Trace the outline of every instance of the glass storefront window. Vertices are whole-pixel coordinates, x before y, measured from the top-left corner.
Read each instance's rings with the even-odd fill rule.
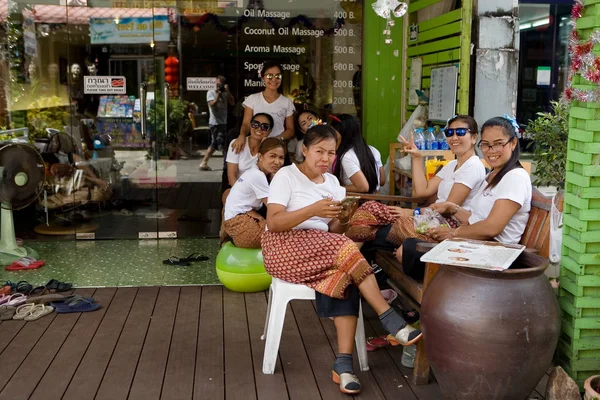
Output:
[[[110,238],[217,236],[220,224],[223,157],[210,159],[211,171],[199,171],[200,156],[209,143],[207,86],[188,85],[188,79],[210,82],[220,75],[225,76],[235,102],[228,110],[227,126],[230,135],[237,136],[243,114],[242,104],[246,96],[264,90],[258,71],[264,61],[278,61],[283,67],[281,94],[292,101],[297,112],[309,108],[327,119],[330,113],[361,114],[361,90],[363,1],[347,0],[308,0],[300,3],[271,0],[244,0],[206,2],[173,0],[9,0],[0,37],[5,49],[0,76],[4,91],[0,91],[0,140],[8,139],[2,133],[11,128],[27,128],[28,139],[42,153],[47,166],[48,183],[45,196],[36,205],[20,212],[19,235],[25,238],[55,237]]]

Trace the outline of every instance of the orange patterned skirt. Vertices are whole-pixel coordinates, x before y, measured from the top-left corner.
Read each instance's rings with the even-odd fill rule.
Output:
[[[414,226],[414,218],[411,216],[394,217],[390,212],[387,206],[375,201],[368,201],[360,206],[350,219],[349,226],[346,236],[356,242],[365,242],[374,240],[378,229],[384,226],[392,225],[386,240],[398,247],[402,245],[403,241],[408,238],[416,238],[422,241],[433,242],[431,238],[416,232]]]
[[[352,282],[358,286],[373,271],[353,241],[343,235],[313,229],[305,230],[300,229],[281,232],[266,231],[262,238],[262,244],[265,270],[272,276],[293,283],[306,285],[318,292],[330,297],[342,299],[347,297],[346,289]]]
[[[259,214],[255,211],[251,211],[236,216],[223,222],[223,230],[226,235],[230,237],[236,247],[245,248],[261,248],[261,235],[265,232],[266,220]]]

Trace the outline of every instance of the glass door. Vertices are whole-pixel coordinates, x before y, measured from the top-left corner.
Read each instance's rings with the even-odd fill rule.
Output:
[[[158,55],[167,51],[170,35],[167,10],[148,7],[119,7],[118,2],[75,0],[59,1],[60,5],[39,1],[8,0],[7,26],[2,39],[9,53],[0,73],[4,89],[0,102],[3,132],[8,128],[22,129],[44,159],[47,175],[46,190],[37,203],[14,215],[19,237],[38,239],[64,239],[149,238],[158,237],[158,220],[163,217],[157,204],[157,191],[160,184],[158,143],[164,135],[164,113],[158,112],[164,84],[162,58]]]

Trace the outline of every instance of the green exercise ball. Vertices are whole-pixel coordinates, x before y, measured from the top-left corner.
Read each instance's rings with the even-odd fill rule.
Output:
[[[216,271],[219,279],[225,287],[232,291],[239,292],[255,292],[267,290],[271,283],[271,276],[266,273],[261,249],[253,249],[239,248],[230,242],[227,242],[220,250],[216,259]]]

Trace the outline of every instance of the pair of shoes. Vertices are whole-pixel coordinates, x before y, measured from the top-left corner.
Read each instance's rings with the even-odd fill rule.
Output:
[[[371,352],[383,348],[390,346],[390,342],[387,340],[387,336],[383,335],[385,336],[372,337],[368,338],[366,342],[366,350]]]
[[[163,264],[167,265],[182,266],[189,266],[193,262],[197,262],[206,261],[210,258],[200,253],[191,253],[188,257],[182,258],[175,256],[170,256],[167,260],[163,260]]]
[[[408,346],[414,344],[419,341],[422,337],[422,332],[419,330],[408,324],[407,324],[395,334],[397,335],[388,335],[387,339],[393,347],[399,345]]]
[[[60,282],[59,281],[55,279],[51,279],[45,286],[47,290],[51,293],[55,293],[68,291],[72,289],[72,283],[68,283]]]
[[[79,295],[74,295],[66,297],[63,301],[57,302],[52,302],[51,305],[55,308],[57,313],[66,313],[85,312],[89,312],[97,310],[102,307],[100,304],[95,302],[95,299],[88,297],[83,297]]]
[[[28,270],[40,268],[41,266],[45,265],[45,260],[39,260],[39,261],[32,257],[27,256],[21,258],[18,260],[5,267],[5,270],[10,271]]]
[[[54,307],[43,304],[39,304],[27,303],[17,307],[13,316],[12,319],[17,320],[34,321],[42,317],[51,313],[55,310]]]

